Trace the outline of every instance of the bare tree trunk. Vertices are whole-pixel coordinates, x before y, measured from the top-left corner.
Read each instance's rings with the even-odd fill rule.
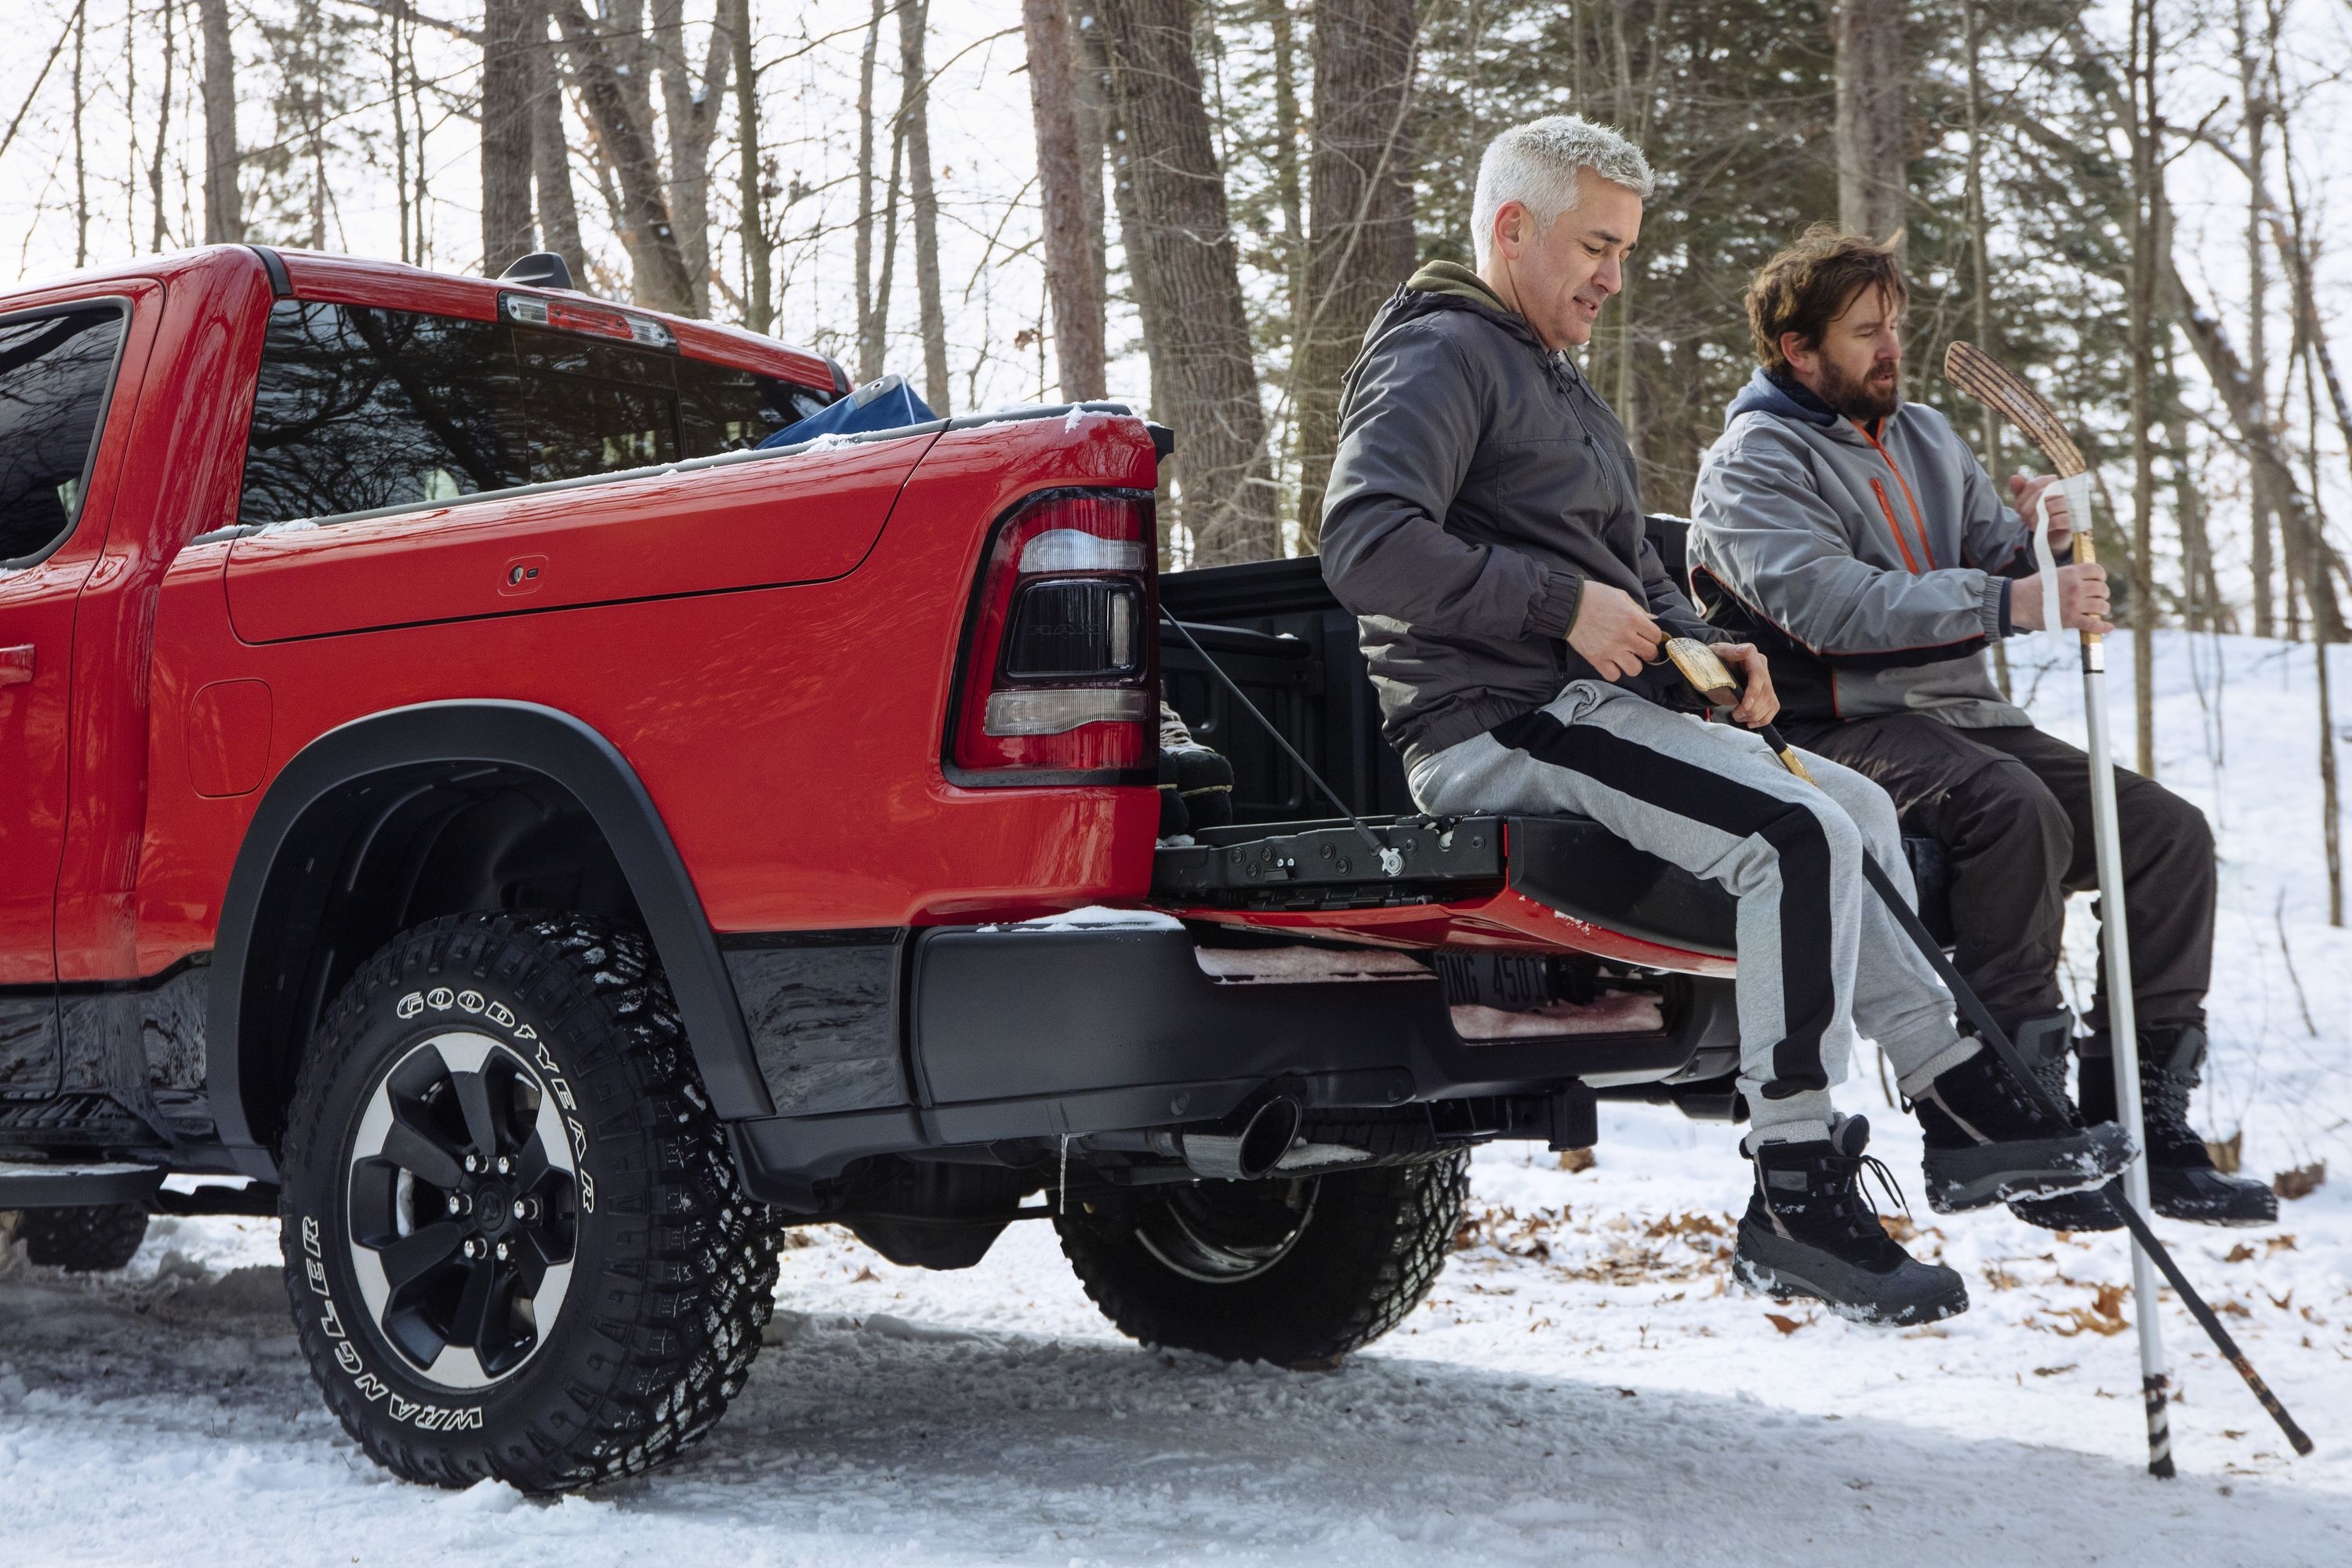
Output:
[[[2259,178],[2249,181],[2246,247],[2249,299],[2246,370],[2265,409],[2268,404],[2267,307],[2266,297],[2268,275],[2261,226],[2262,187]],[[2274,635],[2273,528],[2278,512],[2266,475],[2258,470],[2251,477],[2252,567],[2255,636]],[[2259,86],[2260,65],[2254,29],[2245,0],[2236,0],[2234,10],[2236,52],[2246,140],[2246,166],[2259,174],[2266,161],[2267,104]]]
[[[1410,120],[1418,33],[1414,0],[1318,0],[1313,35],[1314,136],[1310,172],[1313,226],[1304,320],[1297,325],[1300,363],[1293,408],[1299,430],[1299,534],[1302,552],[1318,549],[1321,505],[1337,441],[1339,383],[1360,347],[1366,328],[1383,300],[1406,279],[1415,260]]]
[[[562,79],[549,29],[546,0],[533,0],[533,18],[526,57],[530,75],[531,145],[537,215],[541,241],[546,247],[564,257],[574,269],[583,266],[584,253],[572,180],[570,150],[564,128]]]
[[[2132,600],[2129,615],[2135,657],[2134,685],[2137,728],[2137,769],[2143,776],[2155,777],[2152,631],[2157,614],[2153,580],[2154,451],[2149,430],[2154,416],[2152,384],[2156,320],[2157,247],[2161,238],[2155,184],[2161,125],[2155,91],[2158,47],[2153,0],[2133,0],[2133,105],[2139,130],[2133,139],[2134,238],[2130,268],[2130,404],[2134,456]]]
[[[1065,0],[1024,0],[1023,9],[1043,216],[1045,261],[1062,396],[1074,402],[1103,397],[1106,384],[1104,305],[1097,285],[1094,247],[1088,244],[1079,120]]]
[[[873,237],[875,219],[875,149],[874,88],[879,37],[887,0],[872,0],[871,15],[861,55],[858,101],[857,207],[854,231],[854,273],[858,337],[858,379],[861,384],[878,377],[882,353],[880,313],[877,307],[873,287]]]
[[[1277,479],[1297,459],[1302,441],[1299,398],[1304,385],[1310,310],[1307,301],[1309,241],[1306,218],[1306,181],[1301,163],[1297,52],[1291,0],[1260,0],[1271,36],[1275,136],[1274,164],[1277,197],[1283,216],[1279,250],[1284,279],[1289,415],[1285,434],[1286,449],[1276,458]],[[1319,518],[1310,515],[1302,476],[1297,520],[1302,550],[1311,552],[1319,535]]]
[[[74,172],[75,265],[78,268],[88,264],[89,217],[86,161],[85,103],[86,0],[77,4],[73,20],[73,52],[70,74],[70,129]]]
[[[1079,142],[1078,162],[1082,204],[1082,231],[1097,314],[1096,335],[1104,343],[1106,395],[1108,355],[1107,312],[1108,288],[1104,182],[1104,161],[1107,127],[1105,68],[1098,62],[1099,50],[1087,50],[1084,31],[1092,31],[1098,45],[1100,26],[1084,0],[1066,0],[1065,15],[1070,18],[1067,58]]]
[[[709,316],[712,251],[709,205],[710,150],[717,132],[720,101],[726,97],[733,54],[725,26],[713,27],[698,79],[687,55],[682,0],[655,0],[655,43],[660,66],[665,121],[669,139],[669,196],[682,266],[688,280],[689,315]]]
[[[245,235],[238,176],[238,153],[236,121],[236,67],[229,25],[227,0],[197,0],[204,61],[202,93],[205,131],[205,239],[207,244],[241,243]]]
[[[1835,0],[1836,145],[1841,225],[1851,231],[1883,240],[1898,233],[1906,224],[1907,194],[1904,142],[1907,100],[1901,26],[1905,8],[1899,0]]]
[[[479,155],[481,188],[482,276],[494,277],[521,256],[537,249],[531,199],[533,163],[529,52],[533,47],[532,22],[539,19],[534,0],[485,0],[483,29]]]
[[[1968,147],[1965,178],[1965,205],[1969,236],[1972,335],[1978,345],[1998,360],[2001,350],[1992,339],[1987,216],[1983,189],[1983,142],[1982,22],[1980,0],[1964,0],[1963,24],[1967,77],[1965,108]],[[1982,459],[1998,489],[2001,482],[2000,419],[1989,404],[1982,408],[1979,440]],[[2011,680],[2005,642],[1996,637],[1992,643],[1992,664],[1998,686],[2004,698],[2011,697]]]
[[[928,136],[928,71],[924,57],[928,25],[928,0],[900,0],[898,17],[901,51],[901,104],[899,112],[905,142],[913,223],[919,327],[924,353],[926,402],[941,416],[950,414],[951,397],[937,235],[938,204]]]
[[[880,260],[872,312],[867,321],[873,374],[864,378],[869,380],[881,374],[887,350],[887,337],[898,244],[900,201],[904,156],[906,149],[903,124],[896,124],[893,132],[890,163],[884,195]]]
[[[164,210],[164,175],[165,155],[169,138],[177,49],[176,26],[177,6],[173,0],[162,0],[159,8],[163,29],[163,76],[153,152],[146,175],[152,211],[150,250],[160,253],[166,247],[167,235]]]
[[[615,213],[621,238],[631,257],[635,297],[646,306],[681,314],[695,314],[697,297],[666,197],[659,159],[650,133],[631,100],[643,77],[634,66],[626,78],[617,68],[614,55],[633,50],[629,38],[615,38],[615,48],[607,48],[608,28],[591,20],[578,0],[555,0],[553,10],[573,59],[575,72],[589,117],[619,182],[620,205]]]
[[[394,80],[392,90],[397,94],[404,87],[408,96],[409,121],[415,128],[416,153],[415,174],[409,192],[412,203],[410,226],[414,234],[417,265],[426,267],[432,266],[434,252],[426,196],[429,132],[424,103],[424,81],[416,61],[415,40],[418,23],[414,9],[405,7],[407,22],[404,79]]]
[[[2344,898],[2336,749],[2332,707],[2330,652],[2334,640],[2315,612],[2315,651],[2317,667],[2318,735],[2323,800],[2323,843],[2329,890],[2329,920],[2331,926],[2342,927]],[[2325,538],[2325,526],[2319,464],[2319,422],[2317,373],[2312,343],[2303,345],[2308,426],[2306,449],[2307,475],[2313,503],[2312,523],[2315,538]],[[2320,550],[2310,551],[2316,577],[2324,581],[2328,570]]]
[[[387,13],[383,18],[385,63],[390,85],[389,102],[392,121],[396,205],[398,218],[398,258],[404,264],[413,264],[410,219],[408,128],[403,65],[403,21],[396,13]]]
[[[2315,628],[2332,640],[2344,641],[2345,626],[2333,583],[2344,571],[2343,563],[2311,527],[2302,488],[2267,419],[2267,415],[2219,320],[2207,311],[2189,289],[2168,254],[2158,256],[2159,281],[2171,315],[2181,324],[2235,429],[2250,467],[2262,469],[2278,503],[2284,531],[2317,542],[2316,556],[2324,567],[2310,574]]]
[[[1193,542],[1195,563],[1205,565],[1268,558],[1278,553],[1279,543],[1255,364],[1223,183],[1192,45],[1192,13],[1187,0],[1100,0],[1136,226],[1128,230],[1127,261],[1155,304],[1144,324],[1161,340],[1153,350],[1154,404],[1179,433],[1183,523]]]
[[[739,195],[746,268],[745,325],[752,331],[766,333],[772,324],[772,246],[764,223],[764,177],[760,150],[756,70],[753,58],[750,0],[729,0],[727,26],[730,30],[736,96],[739,161]]]

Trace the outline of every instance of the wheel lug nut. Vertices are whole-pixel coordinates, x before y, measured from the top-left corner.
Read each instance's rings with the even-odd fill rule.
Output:
[[[481,1167],[481,1163],[478,1155],[467,1153],[464,1159],[464,1169],[469,1173],[475,1173],[479,1171]]]
[[[485,1244],[479,1237],[468,1237],[463,1244],[463,1254],[469,1259],[479,1260],[485,1254]]]
[[[452,1215],[462,1215],[467,1213],[471,1206],[470,1201],[464,1194],[451,1194],[446,1199],[446,1210]]]
[[[512,1205],[511,1214],[514,1219],[520,1222],[528,1222],[536,1218],[538,1205],[533,1198],[522,1197],[516,1200]]]
[[[509,1247],[508,1243],[502,1241],[498,1243],[495,1251],[496,1258],[501,1261],[507,1260],[509,1255]]]
[[[495,1169],[499,1173],[503,1174],[509,1173],[511,1169],[511,1162],[507,1156],[499,1155],[495,1162]]]

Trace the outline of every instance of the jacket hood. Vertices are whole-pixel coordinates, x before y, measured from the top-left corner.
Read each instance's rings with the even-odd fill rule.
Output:
[[[1479,315],[1542,353],[1547,352],[1524,317],[1508,308],[1473,269],[1452,261],[1435,260],[1423,263],[1382,307],[1366,338],[1369,342],[1392,325],[1442,310],[1459,310]]]
[[[1727,427],[1744,413],[1759,412],[1828,429],[1840,423],[1837,413],[1793,378],[1778,376],[1759,366],[1728,407],[1724,420]]]

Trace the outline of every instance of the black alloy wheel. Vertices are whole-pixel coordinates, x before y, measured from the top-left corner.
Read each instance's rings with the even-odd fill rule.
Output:
[[[488,1033],[452,1029],[416,1044],[379,1079],[355,1135],[349,1161],[349,1256],[371,1319],[421,1377],[451,1390],[483,1388],[521,1367],[562,1311],[572,1277],[579,1208],[579,1173],[556,1101],[531,1064]]]

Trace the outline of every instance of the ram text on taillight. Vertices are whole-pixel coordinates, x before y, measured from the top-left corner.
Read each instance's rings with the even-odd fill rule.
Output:
[[[1070,491],[1035,497],[1000,525],[984,567],[961,681],[952,760],[963,771],[1001,774],[1125,772],[1149,766],[1156,710],[1154,530],[1148,495]]]

